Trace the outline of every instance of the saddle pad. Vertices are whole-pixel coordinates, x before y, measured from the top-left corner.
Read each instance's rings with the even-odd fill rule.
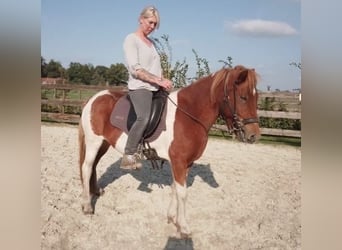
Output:
[[[114,126],[120,129],[127,134],[128,134],[128,130],[127,125],[128,115],[130,108],[131,104],[126,95],[123,95],[117,102],[113,110],[112,111],[110,118],[110,123]],[[165,106],[160,121],[157,127],[154,132],[149,138],[145,138],[145,141],[150,142],[154,141],[155,140],[159,137],[162,132],[166,130],[166,117],[167,103],[166,101]]]

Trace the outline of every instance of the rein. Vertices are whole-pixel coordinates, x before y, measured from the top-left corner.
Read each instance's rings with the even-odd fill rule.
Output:
[[[183,112],[183,113],[187,115],[195,121],[199,123],[204,129],[207,133],[207,129],[206,127],[201,121],[185,110],[181,108],[168,96],[167,97],[170,101],[170,102],[174,104],[177,108],[178,109]]]

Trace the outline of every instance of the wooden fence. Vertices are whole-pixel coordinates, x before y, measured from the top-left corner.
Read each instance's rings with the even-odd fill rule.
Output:
[[[126,88],[122,86],[98,86],[76,85],[42,85],[41,88],[41,121],[49,121],[75,124],[79,124],[81,109],[91,95],[99,91],[105,89],[122,90],[126,90]],[[280,106],[285,106],[287,111],[272,111],[258,110],[258,117],[264,117],[279,118],[296,119],[301,120],[301,105],[298,97],[299,93],[287,92],[275,92],[271,93],[259,93],[259,104],[266,98],[271,98],[273,104]],[[266,128],[261,127],[261,133],[264,135],[271,135],[293,137],[301,137],[301,131],[299,130],[278,129]],[[215,125],[212,130],[219,129],[224,131],[228,131],[225,125]],[[73,107],[79,110],[75,113],[67,112],[69,107]],[[48,106],[53,109],[48,112],[43,111]]]

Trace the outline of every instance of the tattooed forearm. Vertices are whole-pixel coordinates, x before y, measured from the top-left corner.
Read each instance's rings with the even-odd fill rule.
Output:
[[[136,76],[137,78],[143,81],[147,81],[146,82],[158,84],[160,82],[161,78],[153,74],[152,74],[144,69],[139,69],[138,71],[137,69]]]
[[[168,90],[172,89],[172,83],[170,80],[160,77],[157,76],[143,69],[140,69],[136,71],[136,77],[141,80],[146,82],[153,83],[154,83]]]

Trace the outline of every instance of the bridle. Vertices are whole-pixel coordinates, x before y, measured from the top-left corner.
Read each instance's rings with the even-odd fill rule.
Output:
[[[228,127],[228,132],[233,135],[233,132],[237,133],[241,139],[242,139],[245,143],[246,139],[244,135],[244,126],[248,124],[255,123],[259,123],[259,121],[257,117],[246,118],[244,119],[240,119],[239,116],[236,111],[236,87],[237,79],[236,81],[233,85],[233,90],[234,100],[233,107],[232,107],[228,93],[228,89],[227,88],[228,83],[229,71],[226,75],[224,83],[224,97],[223,101],[224,107],[222,108],[228,107],[229,110],[232,115],[232,119],[229,119],[229,120],[232,120],[232,128]],[[224,120],[228,120],[228,119],[225,114],[223,113],[225,112],[220,112],[220,114]]]

